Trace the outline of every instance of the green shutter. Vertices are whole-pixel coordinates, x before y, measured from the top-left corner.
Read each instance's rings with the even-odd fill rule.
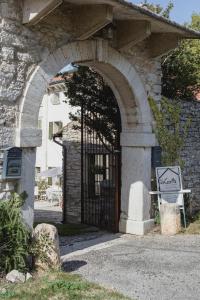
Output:
[[[49,140],[52,140],[53,136],[53,122],[49,122]]]

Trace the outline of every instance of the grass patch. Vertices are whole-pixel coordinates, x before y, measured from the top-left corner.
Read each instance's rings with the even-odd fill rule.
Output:
[[[189,225],[184,231],[184,233],[189,234],[200,234],[200,213],[199,213],[191,219],[191,223]]]
[[[52,273],[53,272],[40,277],[30,280],[23,284],[11,284],[0,282],[0,299],[25,300],[78,300],[126,300],[131,299],[126,297],[111,290],[108,290],[99,286],[95,284],[90,283],[82,279],[77,275],[68,274],[63,272]]]
[[[59,236],[70,236],[82,234],[92,232],[97,232],[98,230],[98,228],[89,226],[84,224],[66,224],[58,223],[48,222],[44,222],[55,226],[57,228]],[[44,223],[42,222],[35,222],[34,225],[35,228],[38,224]]]

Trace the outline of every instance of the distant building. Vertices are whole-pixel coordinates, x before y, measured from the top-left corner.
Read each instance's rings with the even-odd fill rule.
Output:
[[[62,148],[58,145],[53,142],[53,135],[60,130],[66,125],[70,122],[69,113],[73,110],[69,104],[65,102],[67,99],[64,93],[66,89],[65,82],[62,77],[55,77],[50,84],[43,98],[39,113],[38,124],[38,128],[42,129],[42,145],[37,148],[36,157],[36,180],[38,180],[38,174],[49,169],[57,167],[62,167]],[[48,178],[48,184],[52,186],[52,178]],[[53,183],[58,180],[58,178],[54,178]]]

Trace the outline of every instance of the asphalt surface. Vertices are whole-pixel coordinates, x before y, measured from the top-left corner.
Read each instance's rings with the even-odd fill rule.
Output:
[[[88,235],[85,240],[75,240],[68,244],[62,243],[61,248],[62,258],[66,271],[77,273],[82,275],[88,280],[109,288],[114,289],[134,299],[145,300],[200,300],[200,236],[196,235],[179,235],[172,237],[166,237],[158,235],[149,235],[144,237],[140,237],[125,235],[100,234],[99,236],[91,236],[91,240]]]
[[[53,222],[58,223],[62,221],[62,208],[59,206],[49,202],[50,201],[35,201],[34,204],[34,222],[38,222],[36,223],[43,222]]]

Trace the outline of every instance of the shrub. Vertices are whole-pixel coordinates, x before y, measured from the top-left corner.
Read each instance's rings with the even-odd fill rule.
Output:
[[[0,201],[0,273],[6,273],[14,269],[21,271],[25,271],[27,264],[28,253],[30,237],[30,232],[29,230],[22,220],[21,207],[23,205],[27,195],[24,193],[20,195],[13,193],[10,200],[4,200]]]
[[[48,184],[46,180],[42,179],[41,179],[37,182],[38,190],[38,200],[42,200],[44,195],[46,195],[46,189],[48,188]]]
[[[175,103],[164,97],[163,96],[160,102],[160,109],[156,102],[153,98],[149,97],[148,100],[154,117],[156,122],[156,125],[154,129],[155,134],[159,144],[162,149],[162,165],[167,166],[178,164],[183,167],[184,163],[181,158],[180,153],[184,146],[185,141],[187,137],[191,121],[190,119],[187,119],[185,123],[181,122],[181,106],[177,103]]]

